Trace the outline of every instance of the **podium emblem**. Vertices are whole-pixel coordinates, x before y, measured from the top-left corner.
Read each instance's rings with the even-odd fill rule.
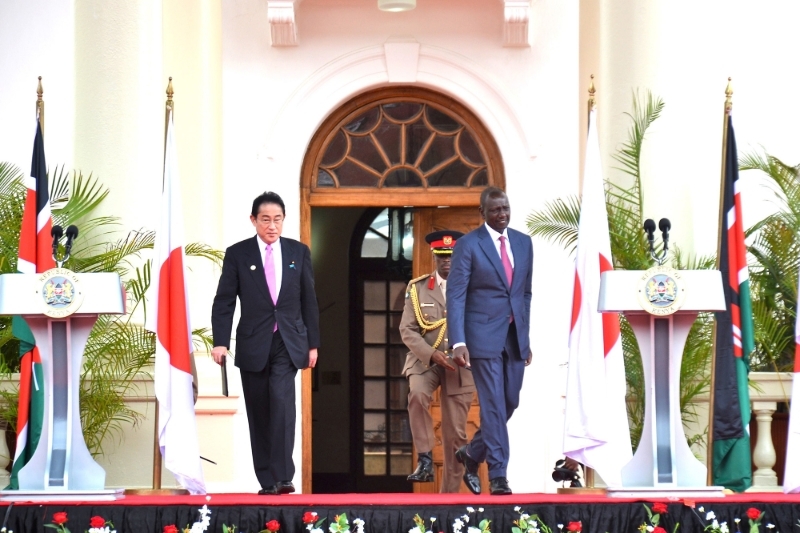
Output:
[[[43,307],[43,313],[52,318],[60,318],[68,316],[77,311],[83,301],[83,297],[77,275],[68,269],[54,268],[43,273],[37,280],[37,290],[40,294]]]
[[[685,290],[682,284],[680,272],[672,268],[664,266],[657,266],[645,271],[639,282],[638,297],[643,309],[651,314],[660,316],[669,315],[679,310],[683,303],[685,296]]]

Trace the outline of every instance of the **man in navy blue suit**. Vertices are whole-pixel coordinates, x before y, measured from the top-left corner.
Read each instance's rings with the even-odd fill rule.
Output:
[[[482,191],[480,211],[486,223],[460,239],[454,250],[448,282],[447,314],[449,334],[455,362],[460,366],[472,369],[480,403],[480,428],[469,443],[456,451],[456,459],[465,465],[464,482],[473,493],[481,494],[478,465],[485,460],[488,464],[491,495],[512,494],[507,479],[507,469],[510,453],[507,422],[518,405],[525,367],[530,364],[532,356],[529,338],[533,253],[531,240],[528,235],[507,227],[510,219],[510,207],[507,195],[500,188],[490,187]]]

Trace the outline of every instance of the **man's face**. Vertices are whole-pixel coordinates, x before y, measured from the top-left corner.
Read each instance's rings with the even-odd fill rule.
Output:
[[[280,205],[273,203],[264,203],[260,205],[257,217],[250,216],[250,219],[259,237],[268,244],[276,243],[282,232],[282,226],[284,219],[284,215]]]
[[[451,254],[433,254],[436,270],[440,277],[446,280],[450,272],[451,260]]]
[[[510,207],[506,193],[500,196],[488,198],[484,206],[481,206],[480,211],[486,223],[494,230],[501,234],[507,228],[510,218]]]

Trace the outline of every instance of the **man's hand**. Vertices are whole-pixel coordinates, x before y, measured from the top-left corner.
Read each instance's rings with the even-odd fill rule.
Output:
[[[525,366],[529,366],[531,364],[532,360],[532,351],[529,351],[529,355],[527,359],[526,358]]]
[[[470,358],[468,350],[466,346],[462,345],[454,349],[454,356],[453,358],[456,364],[462,367],[467,368],[471,368],[470,362]]]
[[[446,355],[439,350],[435,350],[431,357],[431,361],[435,364],[443,367],[450,371],[454,371],[457,369],[450,364]]]
[[[308,368],[314,368],[316,364],[318,357],[318,350],[317,348],[313,348],[309,350],[309,361]]]
[[[212,349],[211,354],[214,360],[218,365],[222,365],[223,359],[228,353],[228,348],[224,346],[216,346]]]

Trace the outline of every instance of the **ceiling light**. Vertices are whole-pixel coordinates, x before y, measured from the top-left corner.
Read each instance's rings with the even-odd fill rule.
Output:
[[[408,11],[414,9],[416,5],[416,0],[378,0],[378,8],[383,11],[396,12]]]

